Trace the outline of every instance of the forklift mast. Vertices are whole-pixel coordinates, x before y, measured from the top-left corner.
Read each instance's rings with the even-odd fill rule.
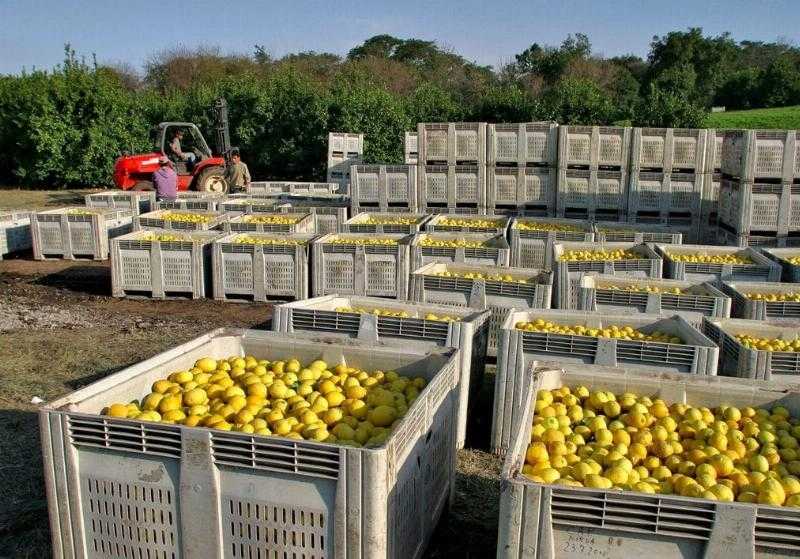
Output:
[[[217,153],[225,158],[226,164],[230,164],[230,155],[231,151],[229,127],[227,104],[226,99],[221,97],[216,99],[213,106],[215,129],[215,145]]]

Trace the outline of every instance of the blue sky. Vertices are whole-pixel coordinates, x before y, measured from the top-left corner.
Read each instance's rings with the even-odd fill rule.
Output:
[[[646,56],[652,36],[700,25],[708,35],[730,30],[735,39],[774,41],[781,38],[800,44],[800,0],[516,0],[461,0],[457,2],[404,0],[378,0],[357,2],[345,0],[241,0],[233,2],[190,1],[0,0],[0,73],[16,73],[25,68],[49,68],[62,60],[64,43],[69,42],[79,54],[96,53],[100,62],[129,62],[139,69],[152,53],[174,46],[216,45],[224,52],[252,52],[254,44],[263,44],[275,56],[302,50],[328,51],[343,54],[366,38],[380,33],[434,40],[479,63],[497,65],[533,43],[559,44],[568,33],[583,32],[589,36],[595,51],[608,55],[631,53]]]

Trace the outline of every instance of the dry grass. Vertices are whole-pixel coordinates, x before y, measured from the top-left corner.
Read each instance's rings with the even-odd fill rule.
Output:
[[[16,188],[0,187],[0,210],[17,210],[55,208],[64,206],[83,205],[85,195],[100,190],[96,189],[58,190],[25,190]]]

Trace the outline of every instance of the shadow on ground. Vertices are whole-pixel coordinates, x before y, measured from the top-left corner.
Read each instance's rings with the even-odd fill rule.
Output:
[[[38,285],[57,288],[90,295],[111,295],[111,285],[110,268],[106,266],[90,266],[77,263],[62,270],[45,275],[34,282]]]

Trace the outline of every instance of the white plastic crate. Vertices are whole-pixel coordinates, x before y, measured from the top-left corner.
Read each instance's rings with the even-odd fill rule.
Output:
[[[701,215],[702,197],[702,174],[678,173],[639,172],[631,175],[629,190],[627,211],[630,222],[644,222],[679,225],[697,226]]]
[[[125,210],[94,208],[59,208],[59,209],[30,213],[30,230],[34,259],[41,260],[51,258],[64,259],[91,258],[95,260],[106,260],[109,256],[109,239],[131,232],[131,210]],[[88,211],[92,214],[72,214],[71,211]]]
[[[393,211],[415,213],[417,208],[416,188],[417,174],[417,167],[412,165],[356,165],[352,168],[350,189],[351,211],[353,215],[365,211],[379,211],[386,212]]]
[[[355,233],[383,233],[414,234],[419,232],[430,217],[428,214],[410,213],[370,212],[364,212],[356,215],[345,222],[340,229],[342,232]],[[391,223],[390,221],[398,218],[415,219],[414,223],[406,225],[402,224]],[[376,221],[376,223],[366,223],[371,220]],[[387,223],[381,223],[382,220],[387,220]]]
[[[668,173],[674,171],[693,173],[704,173],[705,167],[707,129],[651,128],[633,128],[632,134],[631,165],[631,173],[635,174],[640,171],[650,170]]]
[[[158,299],[180,297],[203,298],[209,294],[211,283],[211,243],[223,234],[216,231],[188,231],[184,232],[162,231],[161,234],[172,235],[177,239],[168,241],[146,240],[151,236],[160,232],[136,231],[111,240],[111,261],[112,293],[113,297],[148,297]]]
[[[386,297],[406,300],[408,291],[409,263],[409,244],[411,237],[403,234],[384,234],[379,237],[396,241],[397,245],[384,245],[332,243],[334,239],[353,241],[375,238],[375,235],[351,233],[324,234],[312,243],[313,268],[312,297],[332,294]]]
[[[156,209],[156,191],[114,190],[109,190],[85,195],[85,206],[95,208],[103,208],[129,210],[135,215],[152,211]]]
[[[791,319],[800,320],[800,302],[788,301],[769,300],[770,296],[775,295],[800,293],[800,287],[789,283],[769,282],[721,282],[721,288],[732,300],[733,317],[752,320]],[[767,296],[764,300],[757,300],[747,297],[748,294],[761,294]]]
[[[586,272],[593,272],[618,276],[661,279],[662,275],[662,259],[647,243],[619,242],[566,242],[556,242],[553,246],[553,269],[555,273],[555,296],[553,301],[554,305],[561,309],[575,309],[577,304],[577,286],[581,275]],[[614,261],[591,261],[565,262],[561,260],[561,256],[564,252],[574,250],[583,251],[612,250],[621,250],[632,251],[642,255],[641,259],[634,259]]]
[[[224,199],[222,194],[214,192],[184,191],[179,191],[176,196],[175,200],[158,200],[151,211],[162,209],[191,210],[196,210],[208,212],[214,212],[217,208],[217,202]]]
[[[285,195],[280,197],[276,211],[283,213],[311,213],[314,219],[315,233],[320,234],[339,232],[341,226],[348,218],[348,209],[351,205],[348,197],[336,195],[317,195],[313,196],[291,195]]]
[[[744,235],[735,233],[732,229],[721,223],[716,230],[717,235],[714,243],[725,246],[731,246],[744,248],[751,247],[783,248],[800,246],[800,234],[796,233],[785,236],[779,236],[776,234],[765,233],[760,235]]]
[[[426,350],[311,335],[219,329],[105,378],[51,403],[40,411],[41,437],[54,557],[384,557],[398,559],[421,557],[442,512],[451,500],[455,475],[455,449],[456,387],[458,378],[456,349],[444,348]],[[248,354],[267,361],[294,357],[306,363],[318,359],[370,369],[392,370],[428,379],[428,383],[382,447],[369,449],[194,427],[136,421],[96,415],[111,402],[140,398],[154,381],[180,369],[188,369],[200,357],[224,358]]]
[[[197,210],[163,209],[133,217],[133,227],[134,231],[143,230],[169,230],[192,231],[210,230],[219,228],[233,216],[224,212]],[[175,221],[164,219],[165,215],[173,212],[196,214],[208,216],[211,220],[204,222],[191,222]]]
[[[481,310],[425,305],[404,301],[389,301],[379,298],[329,295],[274,307],[273,324],[274,332],[317,332],[349,338],[357,338],[365,342],[381,341],[385,343],[405,347],[412,344],[418,350],[427,347],[449,347],[460,350],[458,357],[459,380],[456,443],[457,448],[463,448],[466,436],[468,414],[482,385],[485,371],[489,313]],[[346,312],[340,311],[344,308],[378,309],[406,313],[407,317],[379,316],[375,314]],[[444,322],[426,319],[429,314],[455,317],[458,321]]]
[[[690,373],[698,375],[716,375],[719,349],[711,340],[681,317],[644,314],[611,314],[566,310],[533,310],[521,312],[510,312],[501,326],[497,360],[491,442],[491,451],[502,454],[509,448],[513,426],[525,411],[519,405],[519,399],[530,379],[530,366],[535,361],[611,366],[650,371],[654,373],[671,372]],[[556,324],[597,328],[614,325],[631,327],[647,333],[660,331],[680,338],[684,343],[680,344],[525,331],[514,328],[517,323],[534,321],[540,319]]]
[[[231,218],[225,222],[224,227],[227,232],[248,232],[271,233],[315,233],[315,223],[314,218],[311,213],[296,213],[275,211],[274,213],[261,213],[249,215],[239,215]],[[295,223],[280,224],[260,223],[250,221],[253,219],[272,216],[298,218]]]
[[[704,320],[704,333],[720,347],[719,375],[771,381],[800,382],[800,353],[790,352],[774,352],[748,349],[736,339],[736,335],[749,335],[762,338],[794,339],[800,336],[800,321],[791,319],[745,320],[747,319],[708,319]]]
[[[558,129],[559,142],[558,151],[558,164],[560,168],[585,167],[594,170],[601,168],[612,168],[626,170],[629,165],[630,154],[631,128],[621,127],[560,125]]]
[[[697,328],[702,328],[703,316],[726,318],[731,316],[731,298],[711,283],[660,279],[623,278],[590,272],[582,275],[578,281],[575,311],[580,310],[616,314],[638,313],[670,315],[678,315]],[[677,294],[667,292],[675,287],[682,291]],[[658,288],[661,292],[648,292],[646,288]],[[631,287],[641,290],[633,291]]]
[[[527,123],[500,123],[487,125],[487,165],[491,166],[500,165],[511,165],[524,167],[529,165],[548,166],[555,167],[557,163],[558,143],[558,124],[554,122],[529,122]]]
[[[717,230],[719,198],[719,191],[722,178],[722,175],[718,173],[706,173],[702,180],[703,186],[701,206],[701,212],[700,227],[698,236],[699,242],[706,244],[713,244],[717,242]]]
[[[558,217],[566,218],[622,221],[626,219],[628,203],[628,184],[626,171],[590,170],[560,168],[558,172],[556,212]]]
[[[746,181],[756,181],[760,179],[779,179],[785,182],[791,182],[800,176],[800,147],[799,132],[795,130],[738,130],[726,132],[723,139],[721,169],[723,174]]]
[[[315,234],[259,233],[233,233],[215,240],[213,247],[213,297],[218,300],[244,300],[265,302],[279,298],[307,299],[309,295],[310,261],[310,243]],[[257,243],[252,240],[273,240],[276,244]]]
[[[530,437],[535,395],[539,389],[554,389],[563,386],[586,386],[591,390],[639,393],[673,402],[712,408],[723,404],[771,408],[776,405],[787,406],[795,415],[800,412],[800,398],[795,391],[780,390],[756,381],[660,373],[657,378],[642,372],[596,367],[567,366],[563,368],[544,365],[528,372],[532,381],[514,396],[521,411],[513,426],[509,450],[502,471],[497,559],[562,559],[656,557],[660,559],[697,559],[715,557],[766,559],[783,559],[800,554],[800,513],[795,509],[743,503],[729,503],[670,495],[570,487],[537,483],[521,474]]]
[[[552,218],[535,218],[527,219],[518,217],[513,220],[510,226],[509,232],[511,256],[510,266],[525,268],[541,268],[550,269],[552,265],[552,248],[555,242],[565,241],[594,242],[595,235],[592,231],[592,227],[587,221]],[[569,231],[549,230],[540,231],[534,230],[520,230],[519,225],[525,222],[554,228],[563,227],[574,229]]]
[[[556,193],[557,169],[547,167],[491,167],[487,167],[487,179],[486,208],[488,214],[533,215],[545,217],[555,215],[556,211]]]
[[[756,236],[771,233],[784,237],[790,233],[800,233],[800,213],[793,209],[800,206],[800,184],[785,183],[779,184],[743,182],[734,179],[722,178],[719,191],[718,218],[720,227],[725,226],[736,235],[752,235]]]
[[[510,262],[510,249],[504,235],[498,235],[479,233],[450,233],[426,232],[415,235],[411,242],[411,271],[415,270],[430,262],[443,262],[503,266],[508,266]],[[474,248],[437,246],[422,246],[421,241],[426,237],[436,241],[444,242],[465,240],[482,242],[484,246]]]
[[[655,244],[655,249],[664,260],[664,276],[671,279],[691,281],[714,281],[719,280],[742,281],[780,281],[781,267],[754,248],[726,247],[703,245],[669,245]],[[702,255],[714,255],[735,254],[751,259],[753,264],[725,264],[676,262],[670,258],[669,254]]]
[[[30,249],[32,248],[32,243],[30,221],[30,212],[0,212],[0,261],[7,254]]]
[[[424,225],[426,231],[431,232],[450,232],[473,233],[491,233],[497,235],[505,235],[510,221],[510,217],[504,216],[487,215],[485,216],[463,216],[444,214],[433,215]],[[461,220],[464,225],[449,225],[441,222],[451,219]],[[479,222],[486,221],[492,222],[491,226],[485,226]]]
[[[448,209],[455,213],[468,213],[485,214],[486,196],[486,167],[482,165],[427,165],[419,164],[417,174],[417,206],[420,212],[427,213],[435,213]]]
[[[679,244],[683,243],[683,235],[673,227],[666,225],[645,224],[639,223],[634,224],[626,222],[606,222],[600,221],[594,223],[595,240],[599,242],[617,242],[646,243]]]
[[[409,298],[417,302],[459,306],[491,311],[488,349],[490,357],[497,354],[497,335],[505,316],[510,309],[529,309],[536,308],[549,309],[551,305],[553,278],[552,272],[544,270],[458,264],[430,263],[419,268],[412,272]],[[482,274],[487,277],[498,274],[517,280],[526,280],[525,284],[461,277],[449,277],[436,275],[445,272],[460,274]]]
[[[308,195],[331,195],[338,194],[339,184],[332,182],[305,182],[283,181],[259,181],[255,182],[251,182],[246,189],[247,195],[256,194],[261,194],[273,196],[279,196],[283,194]]]
[[[351,167],[362,163],[364,151],[364,135],[355,133],[328,132],[328,153],[327,182],[339,185],[338,192],[344,194],[348,193],[350,182]]]
[[[420,165],[431,164],[454,165],[466,163],[486,166],[486,123],[417,123],[417,133],[418,161]]]
[[[418,163],[418,140],[417,131],[412,132],[404,132],[404,164],[415,165]]]
[[[706,129],[706,153],[704,163],[704,173],[708,174],[721,173],[722,150],[724,137],[726,130]]]
[[[800,265],[792,264],[788,259],[800,256],[800,248],[762,248],[762,253],[772,260],[780,265],[782,269],[781,281],[796,283],[800,283]]]
[[[277,199],[271,198],[259,198],[247,196],[239,196],[235,195],[218,201],[216,208],[218,212],[249,214],[254,214],[273,213],[277,211],[276,207],[279,203]]]

